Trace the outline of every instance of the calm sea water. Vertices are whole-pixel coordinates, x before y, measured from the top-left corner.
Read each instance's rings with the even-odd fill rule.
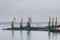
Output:
[[[4,28],[11,27],[9,23],[0,23],[0,40],[60,40],[60,33],[56,33],[45,31],[23,31],[17,30],[19,31],[15,30],[1,30]],[[38,24],[38,26],[46,25],[48,23],[43,24],[45,23],[40,24],[42,23],[40,23],[35,23],[31,25],[37,25]],[[14,25],[19,27],[19,24],[16,24]]]

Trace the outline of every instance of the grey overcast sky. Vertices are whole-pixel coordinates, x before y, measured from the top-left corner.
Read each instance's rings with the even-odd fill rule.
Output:
[[[16,17],[17,22],[20,22],[20,20],[23,16],[24,20],[25,21],[26,21],[28,16],[30,16],[31,17],[33,22],[36,22],[34,21],[38,22],[43,21],[47,21],[49,16],[56,18],[54,17],[58,16],[58,20],[60,23],[59,19],[60,21],[60,0],[0,0],[0,22],[6,22],[4,21],[9,22],[11,21],[11,18],[12,20],[15,15]]]

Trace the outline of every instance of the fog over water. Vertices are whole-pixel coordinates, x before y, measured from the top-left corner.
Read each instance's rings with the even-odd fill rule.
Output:
[[[48,22],[48,17],[51,17],[49,16],[54,17],[54,20],[57,15],[58,19],[58,24],[60,24],[60,0],[0,0],[0,40],[60,40],[60,33],[55,33],[47,31],[30,31],[26,30],[28,31],[23,31],[17,30],[19,31],[15,30],[1,30],[5,28],[11,27],[11,22],[14,16],[16,17],[16,22],[20,22],[22,20],[20,20],[23,16],[23,22],[25,22],[26,22],[29,15],[32,19],[32,25],[35,26],[41,26],[48,25],[47,20]],[[18,23],[13,26],[18,27],[19,27],[20,24]],[[25,24],[26,24],[27,23],[25,23]],[[25,25],[24,24],[24,26],[25,26]]]

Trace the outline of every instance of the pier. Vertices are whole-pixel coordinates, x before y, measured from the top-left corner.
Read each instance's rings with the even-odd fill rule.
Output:
[[[39,26],[40,27],[35,26],[37,27],[31,26],[31,18],[29,16],[28,18],[26,26],[23,26],[23,18],[21,18],[20,26],[18,27],[14,27],[14,25],[16,18],[14,16],[14,18],[11,25],[13,27],[4,29],[2,30],[24,30],[37,31],[45,31],[56,32],[60,32],[60,25],[57,25],[57,16],[55,20],[55,26],[54,23],[54,18],[52,18],[52,26],[51,23],[51,17],[49,17],[48,22],[48,26],[43,27]]]

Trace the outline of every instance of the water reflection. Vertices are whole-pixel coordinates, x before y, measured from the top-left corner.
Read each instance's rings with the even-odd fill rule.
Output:
[[[50,40],[50,32],[48,32],[48,39]]]
[[[31,40],[31,31],[27,31],[27,40]]]
[[[14,30],[11,31],[11,34],[12,34],[12,40],[14,40],[15,39],[16,40],[16,39],[19,39],[19,40],[32,40],[32,38],[31,38],[32,36],[31,36],[31,31],[23,31],[22,30],[19,32],[19,31],[15,32]],[[57,37],[60,37],[60,33],[56,33],[56,32],[55,33],[54,32],[48,32],[48,40],[59,40],[60,38]],[[18,36],[16,36],[17,38],[14,38],[14,32],[16,34],[18,32]],[[27,39],[25,37],[27,37]],[[19,35],[19,34],[21,34]],[[26,34],[25,33],[26,33]],[[27,35],[26,35],[27,34]],[[39,34],[38,34],[39,35]],[[40,36],[41,37],[41,36]]]
[[[52,32],[48,32],[48,39],[51,40],[57,40],[57,33]]]
[[[16,31],[12,30],[11,32],[12,36],[12,40],[18,40],[16,39],[21,40],[32,40],[32,35],[31,37],[32,33],[31,31]],[[60,33],[52,32],[48,32],[48,36],[47,39],[50,40],[59,40],[60,39],[59,36],[60,38]],[[47,35],[46,33],[45,37]],[[18,32],[18,33],[17,34],[17,32]],[[15,35],[14,36],[14,34],[15,34]],[[38,35],[39,35],[39,34],[38,33]],[[40,35],[40,37],[41,37],[41,36]],[[43,36],[42,35],[42,37],[43,37]]]
[[[12,40],[14,40],[14,30],[12,30]]]
[[[11,31],[11,34],[12,34],[12,40],[16,40],[16,39],[19,38],[19,40],[31,40],[31,31],[22,31],[21,29],[20,32],[18,31],[17,32],[19,32],[18,34],[20,34],[20,36],[17,37],[16,35],[17,38],[14,37],[15,35],[14,34],[16,34],[16,32],[14,30]],[[27,37],[27,39],[25,37]],[[26,36],[23,35],[26,35]],[[26,34],[25,34],[26,33]]]
[[[21,38],[19,39],[23,40],[22,37],[23,37],[22,30],[20,32],[21,35],[20,36]]]

